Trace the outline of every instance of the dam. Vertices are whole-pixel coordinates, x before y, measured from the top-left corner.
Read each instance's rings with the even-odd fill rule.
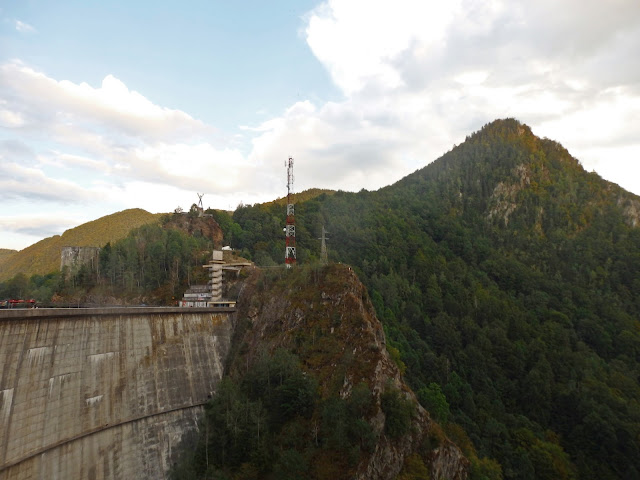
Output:
[[[234,308],[196,308],[127,307],[121,308],[63,309],[21,309],[0,311],[0,480],[37,479],[164,479],[175,458],[175,450],[184,435],[196,430],[198,418],[222,376],[235,324]]]

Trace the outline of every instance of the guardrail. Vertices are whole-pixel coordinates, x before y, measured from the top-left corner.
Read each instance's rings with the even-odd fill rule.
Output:
[[[140,315],[166,314],[171,313],[175,314],[198,313],[232,313],[236,311],[236,307],[157,307],[141,306],[133,307],[129,306],[125,307],[108,307],[103,306],[99,307],[48,308],[28,308],[6,309],[0,310],[0,319],[34,318],[45,317],[62,317],[91,316]]]

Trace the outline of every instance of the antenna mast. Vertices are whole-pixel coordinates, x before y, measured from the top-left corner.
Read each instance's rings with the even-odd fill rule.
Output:
[[[285,232],[286,239],[285,256],[285,264],[287,268],[292,268],[296,263],[295,227],[295,223],[293,199],[293,185],[294,181],[293,170],[293,158],[289,157],[284,166],[287,168],[287,188],[288,192],[287,197],[287,212]]]
[[[321,262],[324,266],[328,265],[328,256],[326,242],[326,233],[330,233],[325,230],[324,224],[322,227],[321,246]]]

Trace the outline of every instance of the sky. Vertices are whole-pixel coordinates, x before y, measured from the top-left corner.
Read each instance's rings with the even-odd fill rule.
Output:
[[[513,117],[530,126],[536,135],[558,141],[589,170],[640,195],[640,4],[637,0],[407,0],[381,1],[372,0],[180,1],[0,0],[0,248],[19,249],[78,225],[127,208],[141,208],[154,213],[189,207],[203,194],[203,206],[233,210],[239,205],[268,201],[287,195],[285,160],[294,157],[294,192],[315,187],[355,191],[385,187],[436,159],[495,118]]]

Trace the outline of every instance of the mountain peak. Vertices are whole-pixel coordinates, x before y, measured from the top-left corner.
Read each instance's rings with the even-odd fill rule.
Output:
[[[514,118],[506,118],[502,119],[497,119],[483,126],[475,135],[478,135],[483,133],[500,134],[504,136],[514,135],[519,136],[528,135],[532,136],[533,134],[530,127],[527,125]]]
[[[433,206],[473,223],[483,221],[494,227],[512,227],[544,235],[560,227],[571,234],[584,228],[612,204],[630,225],[637,225],[640,199],[616,185],[604,180],[596,174],[585,171],[579,162],[559,143],[550,139],[537,137],[528,126],[512,118],[494,120],[471,135],[462,143],[432,163],[390,187],[390,191],[407,190],[399,195],[428,195],[432,197]]]

